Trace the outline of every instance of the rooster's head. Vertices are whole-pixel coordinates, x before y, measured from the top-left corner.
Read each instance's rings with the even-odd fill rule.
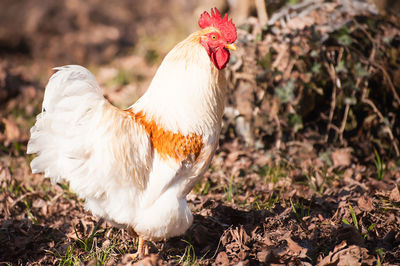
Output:
[[[229,61],[230,55],[229,50],[237,50],[236,46],[234,43],[237,37],[236,28],[232,21],[232,19],[228,20],[227,14],[222,18],[217,8],[213,8],[211,11],[211,15],[205,11],[200,17],[198,23],[201,28],[204,29],[203,34],[201,37],[201,44],[206,50],[211,60],[218,69],[223,69]]]

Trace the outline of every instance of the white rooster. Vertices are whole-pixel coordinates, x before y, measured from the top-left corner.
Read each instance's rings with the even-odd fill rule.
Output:
[[[56,72],[51,78],[45,90],[42,113],[37,116],[37,120],[31,131],[31,137],[28,144],[28,154],[36,153],[37,157],[30,163],[33,173],[44,172],[46,177],[50,177],[53,183],[65,180],[69,182],[70,188],[85,200],[85,207],[95,215],[135,232],[139,237],[139,246],[136,255],[143,256],[144,250],[144,240],[161,240],[183,234],[191,225],[193,218],[185,197],[206,171],[215,151],[219,137],[223,112],[226,86],[224,76],[221,70],[226,66],[230,56],[229,50],[235,50],[236,30],[235,25],[226,16],[222,17],[217,9],[212,9],[210,14],[204,11],[199,20],[200,31],[195,32],[174,47],[168,54],[163,61],[145,94],[127,110],[121,110],[113,106],[104,98],[101,90],[93,75],[84,67],[73,65],[55,68]]]

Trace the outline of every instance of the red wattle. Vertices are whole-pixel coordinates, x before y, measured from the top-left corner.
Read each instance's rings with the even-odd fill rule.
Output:
[[[212,51],[210,56],[211,58],[211,60],[214,64],[219,70],[223,69],[229,61],[230,55],[229,51],[228,51],[224,48],[220,48],[215,51]]]

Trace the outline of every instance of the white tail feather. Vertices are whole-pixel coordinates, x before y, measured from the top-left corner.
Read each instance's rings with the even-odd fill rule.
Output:
[[[37,120],[31,131],[31,137],[28,144],[27,154],[38,153],[31,163],[31,168],[34,173],[44,172],[46,177],[50,177],[54,183],[63,179],[69,180],[71,188],[81,196],[87,198],[99,197],[113,187],[129,182],[136,184],[138,188],[144,188],[150,164],[151,150],[151,144],[143,128],[121,111],[110,104],[103,96],[101,90],[94,77],[85,67],[71,65],[56,68],[57,72],[51,77],[45,91],[42,113],[37,116]]]

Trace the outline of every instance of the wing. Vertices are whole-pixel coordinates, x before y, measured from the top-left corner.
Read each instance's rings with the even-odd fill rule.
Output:
[[[58,68],[46,87],[42,111],[37,117],[37,121],[31,130],[31,137],[28,144],[28,154],[36,153],[37,155],[30,164],[34,173],[44,172],[46,177],[50,177],[54,183],[64,179],[70,182],[70,187],[82,197],[96,198],[107,192],[110,186],[121,185],[134,182],[139,189],[143,189],[147,181],[149,169],[151,165],[152,156],[150,140],[143,127],[123,111],[111,105],[103,96],[101,90],[94,77],[86,68],[71,65]]]

